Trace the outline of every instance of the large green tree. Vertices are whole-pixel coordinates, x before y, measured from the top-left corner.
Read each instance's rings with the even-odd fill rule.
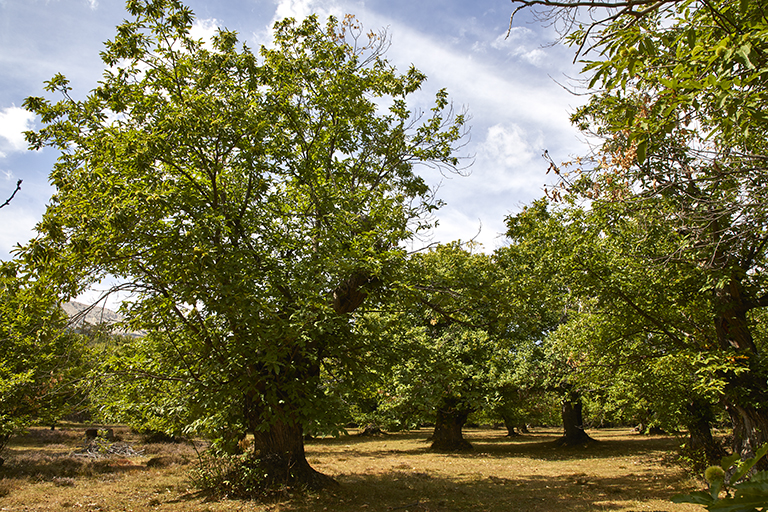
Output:
[[[733,422],[735,450],[747,457],[768,438],[768,390],[765,359],[765,342],[758,324],[768,303],[768,287],[764,272],[768,251],[768,224],[766,196],[766,118],[763,111],[768,91],[768,27],[764,2],[679,0],[620,2],[575,1],[561,2],[542,0],[518,4],[545,6],[546,14],[564,21],[568,39],[579,46],[579,55],[597,56],[583,68],[590,85],[600,88],[573,117],[579,127],[605,138],[596,159],[580,161],[575,178],[553,164],[570,190],[598,205],[611,203],[612,218],[639,224],[634,243],[625,238],[623,258],[635,268],[629,274],[635,281],[607,280],[605,271],[591,273],[606,284],[600,294],[608,294],[654,324],[657,338],[666,337],[677,349],[697,352],[728,369],[719,373],[724,383],[721,398]],[[649,244],[646,227],[665,232],[662,244]],[[592,9],[592,22],[582,26],[577,24],[579,7]]]
[[[0,454],[11,436],[33,423],[53,425],[69,412],[75,409],[82,397],[75,389],[76,382],[86,371],[86,351],[83,338],[65,329],[67,322],[66,316],[59,306],[56,295],[42,282],[29,281],[21,271],[17,261],[0,263]]]
[[[84,100],[75,100],[65,77],[56,75],[46,89],[64,96],[58,103],[32,96],[24,103],[46,126],[27,135],[32,148],[55,147],[62,153],[49,178],[56,189],[38,230],[40,234],[24,251],[41,273],[54,272],[63,277],[61,295],[73,296],[107,275],[119,281],[115,288],[133,292],[133,300],[124,304],[124,312],[133,329],[146,331],[144,357],[114,361],[113,371],[132,381],[154,382],[158,402],[185,408],[177,417],[186,431],[221,432],[235,428],[254,435],[253,460],[267,483],[323,486],[329,482],[306,463],[303,441],[304,426],[326,412],[320,378],[322,364],[330,360],[339,366],[352,356],[351,314],[369,297],[382,289],[406,257],[400,244],[425,224],[422,214],[437,207],[424,179],[414,172],[414,164],[425,162],[455,168],[454,144],[462,137],[463,117],[454,114],[443,90],[430,111],[415,115],[408,110],[407,97],[422,86],[426,77],[413,68],[401,75],[382,57],[388,41],[383,35],[364,34],[355,18],[330,19],[325,27],[313,16],[300,23],[290,19],[275,24],[273,47],[262,47],[259,56],[238,43],[236,34],[221,29],[208,44],[190,37],[193,13],[176,0],[128,0],[131,20],[121,24],[101,55],[106,67],[102,81]]]
[[[362,372],[363,379],[357,382],[345,378],[337,383],[345,388],[356,415],[360,420],[393,429],[414,428],[426,423],[435,425],[431,449],[439,451],[460,451],[472,449],[470,443],[463,438],[462,429],[470,414],[487,406],[489,391],[494,385],[490,372],[496,362],[499,343],[484,330],[487,312],[495,300],[489,292],[491,258],[486,254],[473,252],[467,243],[454,242],[435,246],[428,251],[418,252],[409,257],[400,284],[391,297],[378,308],[359,316],[355,321],[356,334],[370,346],[382,347],[374,353],[367,351],[367,372]]]
[[[573,288],[573,279],[578,277],[570,265],[570,254],[580,242],[568,225],[568,218],[560,212],[550,211],[545,199],[534,202],[518,214],[507,217],[507,245],[496,251],[495,258],[498,263],[497,293],[503,298],[498,308],[501,320],[499,324],[508,339],[516,339],[523,358],[513,372],[521,388],[534,392],[551,392],[559,395],[564,434],[559,443],[574,446],[591,440],[584,430],[582,394],[583,389],[572,379],[573,368],[567,354],[549,341],[551,333],[570,320],[575,312],[583,308],[589,296],[580,296]]]

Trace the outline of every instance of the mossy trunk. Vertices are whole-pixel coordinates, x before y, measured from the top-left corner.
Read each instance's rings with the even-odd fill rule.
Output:
[[[471,411],[461,406],[453,400],[444,400],[439,408],[438,406],[434,432],[432,436],[432,441],[431,450],[441,452],[448,452],[471,451],[473,448],[471,444],[463,438],[462,430]]]

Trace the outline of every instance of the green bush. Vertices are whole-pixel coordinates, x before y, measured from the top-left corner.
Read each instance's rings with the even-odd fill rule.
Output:
[[[263,469],[259,468],[258,460],[249,455],[236,455],[203,453],[199,456],[198,463],[192,472],[191,477],[193,485],[204,495],[216,498],[256,498],[260,496],[266,497],[265,475]]]
[[[738,453],[723,459],[721,465],[709,467],[705,472],[705,478],[709,485],[709,492],[699,491],[689,494],[673,496],[672,501],[676,503],[691,503],[703,505],[711,512],[745,512],[768,511],[768,471],[759,471],[748,476],[754,466],[768,451],[768,443],[756,450],[755,457],[741,461]],[[719,497],[724,491],[724,497]]]

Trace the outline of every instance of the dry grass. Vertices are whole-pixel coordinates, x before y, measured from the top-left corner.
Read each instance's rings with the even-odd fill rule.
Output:
[[[338,479],[340,487],[314,495],[286,497],[283,501],[266,504],[238,501],[205,502],[191,491],[186,473],[195,457],[190,445],[168,444],[143,445],[123,430],[116,429],[116,433],[146,452],[141,457],[82,460],[69,454],[81,444],[81,430],[50,432],[38,430],[12,443],[0,472],[0,511],[72,510],[107,511],[271,511],[275,512],[430,511],[632,511],[649,510],[677,512],[702,510],[696,506],[671,504],[668,499],[676,493],[693,489],[697,484],[689,480],[680,469],[668,462],[676,444],[675,438],[636,436],[625,430],[602,430],[589,433],[601,442],[582,448],[554,448],[549,444],[558,436],[557,430],[537,430],[532,434],[509,440],[498,430],[468,430],[467,437],[476,447],[471,454],[435,454],[427,452],[429,430],[370,438],[352,436],[308,442],[307,456],[315,468]],[[147,463],[162,456],[162,463]]]

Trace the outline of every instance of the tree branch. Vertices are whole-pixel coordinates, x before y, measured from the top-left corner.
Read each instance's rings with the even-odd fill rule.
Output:
[[[9,198],[1,205],[0,204],[0,208],[2,208],[8,205],[15,196],[18,191],[20,190],[23,180],[19,179],[16,184],[16,188],[15,189]]]

